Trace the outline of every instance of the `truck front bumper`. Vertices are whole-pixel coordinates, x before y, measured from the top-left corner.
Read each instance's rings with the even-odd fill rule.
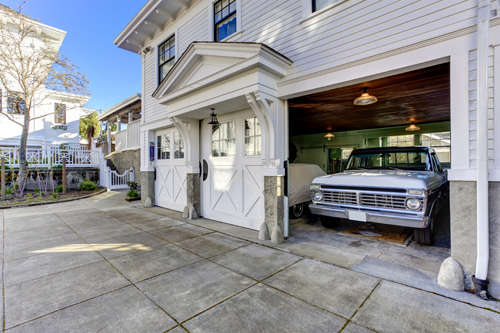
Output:
[[[349,212],[355,212],[366,213],[366,220],[361,222],[370,222],[393,225],[416,228],[424,228],[428,226],[430,222],[430,218],[422,215],[415,215],[403,214],[399,215],[395,213],[371,211],[358,209],[347,209],[340,207],[334,207],[311,204],[308,206],[312,214],[345,219],[350,219]],[[354,219],[353,220],[361,221],[362,220]]]

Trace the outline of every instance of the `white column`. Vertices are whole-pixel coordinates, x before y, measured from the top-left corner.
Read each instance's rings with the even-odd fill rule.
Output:
[[[117,131],[121,131],[121,117],[117,117]]]
[[[133,116],[133,112],[129,112],[128,117],[128,123],[129,123],[134,121]]]
[[[108,149],[107,154],[109,155],[111,152],[112,145],[111,134],[111,129],[110,122],[108,119],[107,126],[107,135]]]

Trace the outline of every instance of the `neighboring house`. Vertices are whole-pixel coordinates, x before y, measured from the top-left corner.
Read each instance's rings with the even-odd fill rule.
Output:
[[[107,140],[103,147],[103,151],[106,159],[111,161],[119,174],[122,174],[133,166],[135,171],[135,176],[136,182],[140,184],[140,130],[141,108],[142,105],[141,94],[134,94],[134,95],[119,103],[101,114],[97,118],[99,121],[108,123],[112,122],[117,124],[117,132],[111,132],[111,126],[107,126],[107,132],[106,134]],[[114,145],[111,139],[114,137]],[[126,128],[122,129],[123,124]]]
[[[490,278],[490,293],[500,298],[500,205],[500,129],[500,98],[494,98],[494,88],[500,86],[500,18],[497,14],[498,1],[448,0],[409,1],[313,0],[266,1],[246,0],[149,0],[114,41],[120,48],[142,55],[141,169],[143,202],[261,231],[260,237],[280,243],[288,234],[285,185],[289,142],[300,143],[301,163],[315,160],[304,155],[314,149],[325,154],[328,148],[341,159],[350,149],[394,144],[426,144],[441,147],[440,154],[451,166],[448,175],[451,185],[451,255],[462,264],[467,274],[477,274],[480,279]],[[379,102],[365,107],[352,104],[365,86]],[[421,129],[417,136],[404,137],[413,121]],[[326,170],[327,157],[316,162]],[[209,115],[214,108],[219,124]]]
[[[40,91],[40,99],[44,102],[34,102],[35,106],[32,117],[41,117],[30,122],[27,148],[40,148],[50,146],[58,146],[62,144],[66,144],[75,148],[80,146],[79,122],[81,118],[93,112],[93,110],[86,109],[82,106],[89,101],[90,97],[76,95],[52,91],[48,90]],[[7,117],[0,115],[0,147],[14,147],[19,146],[21,135],[22,127],[7,119]],[[8,95],[5,89],[0,86],[0,112],[6,114],[12,115],[16,120],[22,121],[25,107],[24,102]],[[49,38],[52,47],[59,49],[67,32],[36,22],[43,34]],[[39,45],[43,41],[35,39],[34,45]],[[0,15],[5,6],[0,5]]]

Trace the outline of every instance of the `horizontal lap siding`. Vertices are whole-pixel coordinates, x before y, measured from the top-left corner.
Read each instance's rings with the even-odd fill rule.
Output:
[[[194,41],[208,41],[208,8],[205,8],[185,24],[178,29],[178,56],[180,57],[191,43]]]
[[[157,70],[158,72],[157,63],[157,46],[155,46],[155,50],[150,54],[146,56],[145,65],[146,76],[145,77],[144,94],[145,102],[145,118],[146,122],[154,121],[161,118],[165,116],[165,107],[160,104],[156,99],[152,97],[153,92],[155,91],[158,85],[157,82]]]
[[[470,140],[469,151],[470,169],[477,169],[477,50],[469,51],[469,136]],[[493,49],[491,46],[489,50],[488,69],[488,163],[490,169],[494,168],[494,58]]]
[[[288,57],[294,62],[289,70],[286,80],[300,77],[409,45],[473,25],[476,21],[476,3],[470,0],[459,1],[455,0],[428,0],[412,1],[382,0],[376,1],[350,0],[302,23],[302,6],[300,1],[289,1],[281,0],[272,2],[249,0],[242,0],[242,25],[243,33],[229,41],[263,42]]]

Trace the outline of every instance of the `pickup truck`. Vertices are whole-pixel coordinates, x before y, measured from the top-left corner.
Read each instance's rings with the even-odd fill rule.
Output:
[[[312,202],[309,206],[311,213],[319,215],[321,224],[327,228],[334,228],[339,226],[341,219],[346,219],[364,222],[371,222],[409,227],[414,228],[414,238],[419,244],[430,245],[434,244],[434,230],[435,216],[448,201],[449,193],[449,183],[447,179],[447,172],[442,167],[436,153],[432,148],[424,147],[386,147],[378,148],[356,149],[349,156],[345,172],[315,178],[310,185],[310,189]]]

